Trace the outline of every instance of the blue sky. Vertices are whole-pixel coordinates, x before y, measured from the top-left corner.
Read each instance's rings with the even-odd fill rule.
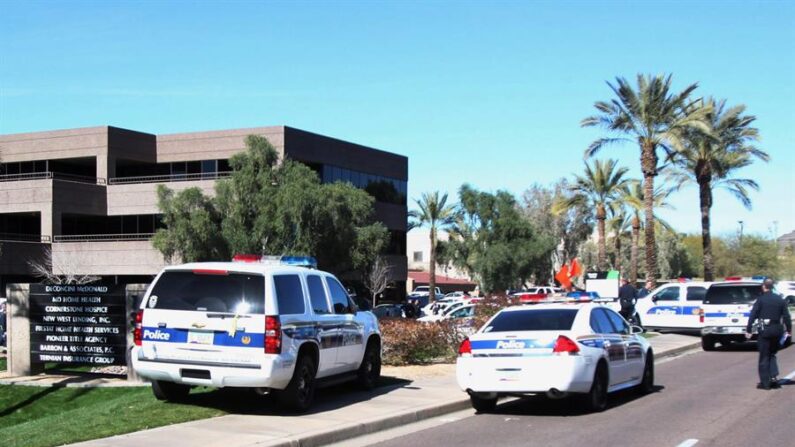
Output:
[[[611,98],[605,81],[638,73],[673,73],[676,88],[698,81],[698,94],[727,98],[730,104],[744,103],[755,116],[763,139],[760,146],[772,156],[770,164],[758,163],[741,173],[760,182],[761,191],[753,194],[754,208],[748,212],[729,194],[716,193],[712,229],[719,234],[735,232],[741,219],[747,232],[784,234],[795,229],[795,8],[792,2],[567,2],[377,2],[11,2],[2,0],[0,19],[0,134],[108,124],[153,133],[165,133],[284,124],[406,155],[410,161],[409,197],[431,190],[448,191],[453,198],[464,181],[486,190],[507,189],[518,196],[533,183],[548,184],[582,170],[583,149],[601,133],[578,127],[581,119],[592,113],[594,101]],[[688,187],[673,198],[676,210],[661,214],[680,231],[700,231],[696,189]],[[600,156],[618,158],[639,177],[637,147],[611,147]]]

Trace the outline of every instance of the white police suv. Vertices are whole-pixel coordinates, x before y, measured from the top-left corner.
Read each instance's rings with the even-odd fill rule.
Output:
[[[272,392],[287,406],[302,412],[311,406],[316,385],[348,379],[357,380],[367,389],[374,387],[380,375],[381,359],[381,342],[378,321],[372,313],[359,311],[340,283],[333,275],[316,269],[313,258],[237,255],[234,262],[195,263],[166,267],[149,287],[137,312],[132,355],[133,367],[138,374],[152,381],[153,393],[160,400],[178,400],[187,396],[191,387],[199,385],[218,387],[250,387],[262,392]]]
[[[593,303],[550,303],[509,307],[496,314],[480,329],[461,344],[457,364],[457,380],[460,387],[470,395],[472,406],[479,412],[493,411],[500,396],[544,394],[551,398],[560,398],[570,394],[577,395],[590,411],[603,411],[606,407],[608,393],[635,386],[644,394],[653,391],[654,373],[653,353],[649,343],[639,334],[643,329],[628,324],[619,314],[605,306]]]
[[[726,347],[732,343],[745,342],[746,329],[751,310],[757,298],[763,293],[761,280],[743,280],[739,278],[729,278],[729,280],[712,284],[707,291],[701,307],[701,316],[703,327],[701,331],[702,348],[706,351],[713,351],[717,342]],[[757,335],[754,330],[753,337]]]

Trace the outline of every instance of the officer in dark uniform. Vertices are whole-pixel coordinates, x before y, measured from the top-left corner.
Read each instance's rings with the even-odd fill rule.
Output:
[[[768,278],[764,280],[762,287],[763,293],[756,301],[751,311],[746,330],[746,338],[750,338],[753,325],[756,324],[759,332],[757,341],[759,354],[758,370],[760,379],[757,388],[767,390],[780,387],[777,380],[778,367],[775,355],[779,348],[780,341],[785,333],[792,333],[792,321],[785,300],[780,296],[773,293],[773,280]]]
[[[626,278],[622,278],[621,282],[622,284],[618,292],[619,303],[621,307],[620,313],[627,321],[634,322],[635,305],[637,300],[637,290],[630,284]]]

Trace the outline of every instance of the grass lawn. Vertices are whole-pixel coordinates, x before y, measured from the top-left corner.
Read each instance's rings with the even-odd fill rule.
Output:
[[[5,358],[0,358],[0,371],[4,371],[7,370],[7,359]]]
[[[651,333],[645,332],[641,334],[641,336],[647,339],[649,339],[655,337],[659,335],[658,333]]]
[[[23,386],[0,386],[0,447],[38,447],[53,446],[115,435],[176,423],[222,415],[237,408],[230,408],[229,394],[222,391],[193,390],[186,405],[156,401],[149,387],[101,388],[51,388]],[[245,405],[254,406],[257,399],[247,397]]]

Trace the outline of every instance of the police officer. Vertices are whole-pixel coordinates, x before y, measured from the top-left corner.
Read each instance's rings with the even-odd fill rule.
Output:
[[[780,296],[773,293],[773,280],[769,278],[764,280],[762,285],[763,293],[756,301],[751,311],[746,330],[746,338],[751,338],[752,327],[756,323],[758,330],[758,338],[757,342],[759,354],[758,369],[760,381],[756,388],[767,390],[780,387],[777,380],[778,367],[775,355],[779,348],[779,344],[783,334],[792,332],[792,321],[785,300]]]
[[[626,278],[621,279],[622,286],[619,289],[618,294],[619,302],[621,307],[620,314],[628,321],[634,321],[635,306],[637,299],[637,290],[630,284]]]

